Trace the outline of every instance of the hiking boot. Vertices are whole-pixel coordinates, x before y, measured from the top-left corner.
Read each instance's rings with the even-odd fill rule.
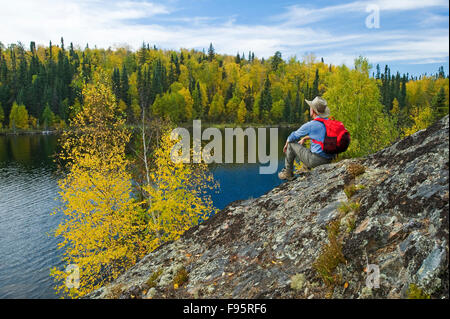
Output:
[[[278,173],[278,177],[283,180],[292,180],[294,177],[293,173],[291,172],[293,171],[289,171],[284,168],[283,170],[282,168],[282,171]]]
[[[304,165],[302,165],[300,169],[297,170],[298,173],[304,173],[311,172],[311,169]]]

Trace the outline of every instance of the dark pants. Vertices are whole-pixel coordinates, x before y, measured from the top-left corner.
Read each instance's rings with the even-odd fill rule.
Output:
[[[286,150],[285,166],[286,170],[292,172],[293,168],[294,160],[296,159],[304,164],[308,168],[310,169],[321,165],[330,163],[332,160],[313,153],[308,149],[301,145],[297,143],[288,143],[287,152]]]

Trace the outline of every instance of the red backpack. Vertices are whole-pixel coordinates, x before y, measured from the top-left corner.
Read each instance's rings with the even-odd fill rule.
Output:
[[[330,154],[337,154],[346,151],[350,143],[350,134],[344,126],[342,122],[337,121],[333,119],[325,119],[317,117],[318,118],[313,119],[324,124],[326,129],[325,139],[323,143],[316,140],[312,139],[312,141],[320,145],[325,153]]]

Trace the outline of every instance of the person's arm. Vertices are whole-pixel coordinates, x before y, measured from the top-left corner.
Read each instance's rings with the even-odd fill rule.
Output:
[[[308,123],[303,124],[299,129],[293,132],[289,135],[287,139],[287,143],[289,143],[294,142],[299,140],[303,137],[310,134],[310,122],[306,122]]]
[[[298,143],[301,145],[303,145],[306,141],[312,139],[308,136],[304,136]]]
[[[307,134],[308,135],[310,130],[310,126],[309,122],[304,124],[299,128],[299,129],[291,133],[288,137],[283,149],[283,152],[286,153],[287,149],[289,143],[297,141],[301,139],[299,143],[302,141],[304,142],[300,144],[303,144],[306,139]],[[306,138],[300,139],[303,137],[305,137]]]

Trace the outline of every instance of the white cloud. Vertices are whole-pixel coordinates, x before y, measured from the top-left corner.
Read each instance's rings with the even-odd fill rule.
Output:
[[[163,5],[146,2],[123,1],[75,0],[62,1],[54,0],[28,0],[10,1],[2,0],[0,5],[2,18],[0,19],[1,41],[8,43],[13,43],[17,41],[28,42],[34,40],[40,43],[47,43],[52,39],[59,39],[60,35],[79,43],[90,42],[97,42],[100,46],[109,42],[114,42],[114,33],[108,32],[108,29],[113,30],[127,25],[127,20],[148,18],[158,15],[166,15],[171,12],[169,8]],[[94,38],[99,34],[108,34],[108,38]]]
[[[39,1],[23,0],[13,2],[0,0],[2,16],[0,20],[0,40],[5,44],[20,41],[25,44],[35,40],[38,44],[47,45],[49,40],[59,44],[60,36],[64,37],[66,43],[72,42],[83,47],[87,42],[91,47],[95,45],[106,48],[115,44],[126,43],[137,50],[144,41],[165,49],[194,48],[198,49],[205,48],[212,42],[217,52],[235,55],[238,52],[254,51],[258,57],[268,57],[280,50],[285,58],[295,55],[300,56],[307,52],[315,52],[318,57],[322,56],[330,63],[352,65],[355,57],[365,55],[372,63],[395,61],[402,61],[406,63],[427,63],[431,61],[448,62],[448,29],[396,30],[375,30],[363,29],[346,33],[324,28],[321,24],[304,25],[334,15],[342,14],[358,10],[365,10],[366,2],[359,1],[316,9],[292,7],[293,11],[277,17],[271,24],[248,25],[237,23],[234,16],[226,17],[183,17],[172,13],[179,10],[167,2],[163,5],[150,2],[126,1],[106,2],[102,0],[91,1],[85,0],[71,1],[43,0]],[[411,10],[431,6],[445,6],[441,0],[431,0],[427,2],[402,0],[398,2],[379,0],[370,3],[376,3],[388,10]],[[141,23],[135,23],[138,18]],[[289,23],[296,20],[301,22]]]
[[[394,1],[390,0],[374,0],[372,1],[356,1],[344,4],[330,6],[319,8],[308,8],[303,5],[295,5],[287,7],[287,12],[273,17],[273,21],[281,21],[287,25],[305,25],[339,16],[343,16],[354,13],[367,14],[366,9],[375,7],[379,8],[380,12],[387,11],[406,11],[437,7],[441,7],[448,8],[448,0],[430,0],[426,1],[420,0],[398,0]]]

